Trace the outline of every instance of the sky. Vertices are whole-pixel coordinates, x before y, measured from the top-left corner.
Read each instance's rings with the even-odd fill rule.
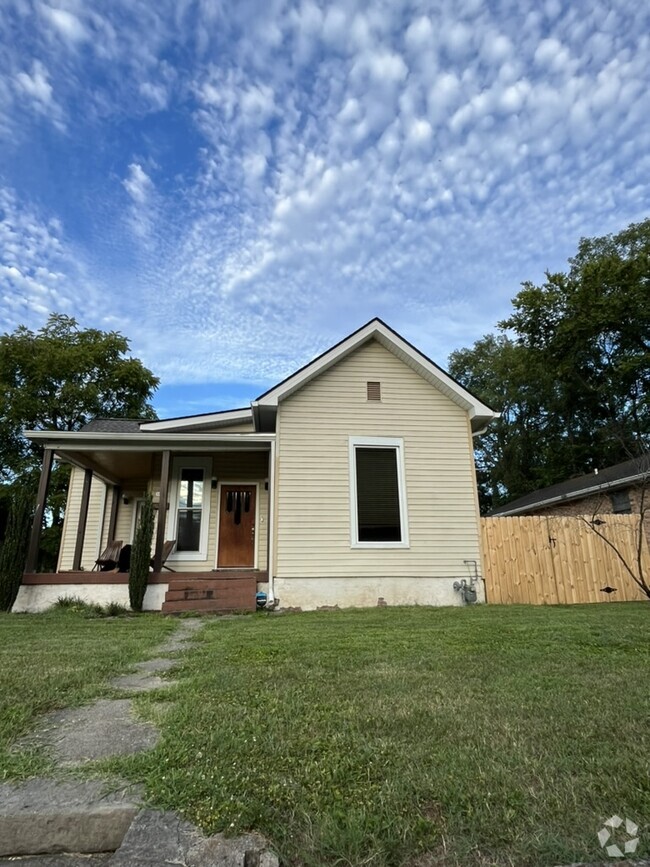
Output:
[[[647,217],[650,209],[650,4],[633,0],[576,2],[508,0],[317,2],[313,0],[109,0],[3,0],[0,21],[0,332],[40,327],[52,310],[74,316],[81,326],[120,331],[130,339],[132,350],[162,381],[154,402],[161,418],[240,406],[376,315],[444,367],[451,351],[474,343],[506,315],[522,280],[542,281],[545,270],[564,270],[580,238],[608,234]]]

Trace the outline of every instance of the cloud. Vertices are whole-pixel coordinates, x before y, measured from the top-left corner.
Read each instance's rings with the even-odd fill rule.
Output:
[[[62,249],[44,263],[3,260],[2,278],[37,303],[67,281],[79,261],[90,262],[96,283],[120,308],[120,323],[146,361],[168,381],[273,381],[375,314],[381,315],[443,363],[448,351],[478,338],[504,313],[521,280],[542,278],[544,268],[561,268],[580,237],[609,232],[646,214],[649,190],[650,114],[647,10],[631,0],[597,0],[587,9],[550,0],[535,8],[461,0],[457,3],[276,0],[221,5],[198,2],[118,0],[110,4],[60,0],[20,9],[15,0],[0,26],[5,53],[0,60],[0,131],[6,131],[6,156],[20,184],[22,164],[52,165],[52,189],[44,182],[42,208],[15,204],[37,226],[66,214],[42,236]],[[47,128],[54,121],[65,133],[56,153],[46,150]],[[158,337],[174,323],[174,353]],[[100,297],[97,315],[110,315]]]
[[[53,7],[42,2],[38,7],[40,12],[57,33],[60,36],[67,42],[74,44],[87,40],[89,35],[86,29],[78,17],[71,12],[65,9]]]
[[[128,168],[128,175],[122,182],[122,184],[133,201],[139,205],[145,204],[150,197],[154,189],[153,182],[139,163],[131,163]]]

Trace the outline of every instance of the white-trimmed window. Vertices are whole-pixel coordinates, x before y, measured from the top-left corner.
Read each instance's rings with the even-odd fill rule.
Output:
[[[167,525],[167,538],[176,540],[176,549],[169,559],[184,560],[207,560],[207,554],[211,485],[210,481],[212,462],[210,458],[174,458],[173,469],[173,479],[170,494],[170,513]]]
[[[402,438],[372,437],[349,437],[350,457],[350,488],[351,544],[352,548],[409,548],[404,461],[404,446]]]

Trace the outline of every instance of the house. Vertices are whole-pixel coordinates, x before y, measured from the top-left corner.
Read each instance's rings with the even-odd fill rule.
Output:
[[[472,441],[497,414],[379,319],[373,320],[263,394],[245,408],[157,421],[96,419],[79,432],[28,431],[25,436],[45,447],[37,513],[23,582],[14,610],[40,611],[65,594],[102,602],[128,600],[127,574],[90,571],[97,557],[110,540],[132,541],[140,499],[150,490],[158,507],[153,565],[144,608],[175,612],[189,608],[224,610],[254,607],[255,589],[266,592],[269,605],[306,610],[327,606],[347,606],[463,604],[453,582],[473,583],[482,600],[480,533]],[[57,573],[35,574],[38,540],[52,457],[73,465]],[[176,549],[162,569],[164,540],[176,540]]]
[[[549,487],[532,492],[492,511],[489,516],[499,517],[520,515],[591,516],[602,514],[638,514],[644,509],[646,531],[650,540],[650,458],[644,457],[629,460],[618,464],[567,480]]]

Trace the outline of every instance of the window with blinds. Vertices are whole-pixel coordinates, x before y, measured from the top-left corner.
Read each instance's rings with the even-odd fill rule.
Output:
[[[357,524],[359,542],[402,542],[401,530],[400,505],[397,460],[397,450],[393,448],[372,448],[356,447]]]
[[[350,542],[352,548],[410,548],[409,540],[404,459],[404,442],[402,438],[390,437],[367,437],[349,436],[350,493]]]

